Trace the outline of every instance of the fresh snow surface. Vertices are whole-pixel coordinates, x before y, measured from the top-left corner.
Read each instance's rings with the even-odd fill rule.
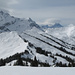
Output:
[[[17,53],[24,52],[28,45],[28,43],[26,43],[20,38],[16,32],[3,32],[5,33],[1,33],[0,36],[0,58],[5,58],[13,55]]]
[[[52,67],[54,68],[50,67],[51,68],[45,67],[46,68],[42,67],[44,68],[40,67],[38,68],[34,67],[36,68],[32,67],[19,67],[21,66],[17,67],[18,66],[14,67],[0,67],[0,75],[75,75],[75,68],[63,68],[55,67],[57,68]]]

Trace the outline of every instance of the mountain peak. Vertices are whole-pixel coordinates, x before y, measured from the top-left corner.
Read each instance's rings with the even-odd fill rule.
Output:
[[[28,21],[30,22],[34,22],[29,16]]]
[[[8,14],[10,12],[4,9],[0,9],[0,14]]]
[[[64,27],[59,23],[54,23],[56,24],[49,26],[51,25],[44,25],[41,27],[45,29],[48,28],[57,28]]]
[[[32,29],[33,27],[35,27],[41,30],[40,26],[38,24],[36,24],[36,22],[31,19],[31,18],[28,18],[28,19],[21,19],[21,18],[17,18],[10,15],[9,14],[8,12],[5,12],[6,11],[0,10],[0,26],[1,26],[1,29],[2,29],[1,32],[2,32],[2,30],[5,31],[4,29],[11,31],[13,30],[13,31],[22,32],[26,30],[29,30]],[[3,26],[5,27],[3,28]],[[3,29],[2,28],[3,28]]]
[[[54,25],[49,28],[57,28],[64,27],[59,23],[55,23]]]

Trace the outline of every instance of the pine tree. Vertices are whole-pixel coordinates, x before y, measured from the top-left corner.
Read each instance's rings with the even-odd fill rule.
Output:
[[[24,64],[21,58],[19,58],[15,64],[16,65],[24,66]]]
[[[69,67],[73,66],[69,63],[68,66]]]
[[[38,62],[36,58],[36,55],[34,58],[34,61],[31,62],[31,66],[38,67]]]
[[[26,66],[28,66],[27,60],[26,62]]]
[[[1,59],[0,62],[0,66],[5,66],[5,60]]]

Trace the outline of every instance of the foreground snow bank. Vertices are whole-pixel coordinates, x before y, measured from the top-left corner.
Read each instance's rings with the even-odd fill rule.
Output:
[[[75,75],[75,68],[41,68],[40,66],[40,68],[26,67],[19,67],[15,66],[17,67],[0,67],[0,75]]]

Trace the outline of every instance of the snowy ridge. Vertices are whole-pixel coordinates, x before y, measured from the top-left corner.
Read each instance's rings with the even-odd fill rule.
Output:
[[[1,33],[0,36],[0,58],[6,58],[15,54],[18,52],[18,53],[23,52],[24,52],[25,49],[27,49],[28,43],[26,43],[20,38],[16,32],[3,32],[5,33]]]

